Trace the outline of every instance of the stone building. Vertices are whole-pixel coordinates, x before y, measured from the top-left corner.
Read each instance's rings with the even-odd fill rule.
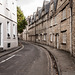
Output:
[[[23,31],[22,36],[23,34],[22,38],[23,40],[28,41],[29,41],[28,37],[29,39],[28,34],[28,24],[25,29]]]
[[[50,0],[50,2],[48,1],[44,1],[43,3],[43,7],[39,8],[41,7],[37,8],[36,14],[33,14],[32,18],[31,15],[29,19],[28,21],[29,21],[28,27],[29,25],[29,29],[28,32],[29,30],[30,41],[35,42],[36,42],[49,45],[60,50],[64,50],[69,52],[73,55],[75,56],[75,0]]]
[[[50,17],[50,24],[49,22],[50,26],[49,30],[50,34],[50,41],[49,45],[50,45],[58,49],[60,49],[65,50],[70,52],[70,50],[71,44],[70,46],[71,40],[71,34],[70,25],[71,27],[70,20],[71,20],[70,13],[71,15],[70,10],[70,1],[68,0],[62,0],[64,1],[58,0],[54,0],[56,1],[51,0],[50,5],[50,11],[49,15]]]
[[[9,49],[15,47],[19,46],[18,45],[17,32],[17,7],[16,9],[17,4],[16,0],[0,0],[0,10],[1,8],[0,15],[0,49],[1,47],[0,51],[2,49]]]

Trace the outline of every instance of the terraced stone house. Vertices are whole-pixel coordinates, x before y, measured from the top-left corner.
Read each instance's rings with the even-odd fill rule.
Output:
[[[50,2],[48,1],[44,1],[43,3],[43,7],[41,7],[37,8],[37,9],[36,13],[32,15],[32,18],[31,16],[28,18],[29,24],[28,23],[29,29],[29,39],[30,37],[29,41],[36,42],[49,45],[60,50],[64,50],[69,52],[73,55],[75,56],[75,0],[50,0]]]

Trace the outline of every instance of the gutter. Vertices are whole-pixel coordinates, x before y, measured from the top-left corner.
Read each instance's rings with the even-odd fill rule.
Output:
[[[70,0],[70,52],[73,56],[72,44],[72,0]]]

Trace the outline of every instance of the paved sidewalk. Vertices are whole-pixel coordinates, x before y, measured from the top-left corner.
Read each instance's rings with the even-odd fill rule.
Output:
[[[55,49],[45,45],[43,45],[39,44],[49,50],[54,57],[57,63],[58,69],[60,73],[60,75],[75,75],[75,58],[70,55],[71,54],[65,51]]]
[[[7,50],[3,52],[0,52],[0,58],[4,56],[9,54],[18,50],[23,46],[21,44],[20,46]]]

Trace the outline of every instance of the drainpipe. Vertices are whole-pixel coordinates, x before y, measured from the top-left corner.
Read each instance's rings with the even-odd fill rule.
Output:
[[[35,22],[35,44],[36,42],[36,20]]]
[[[72,44],[72,0],[70,0],[70,52],[73,56]]]

